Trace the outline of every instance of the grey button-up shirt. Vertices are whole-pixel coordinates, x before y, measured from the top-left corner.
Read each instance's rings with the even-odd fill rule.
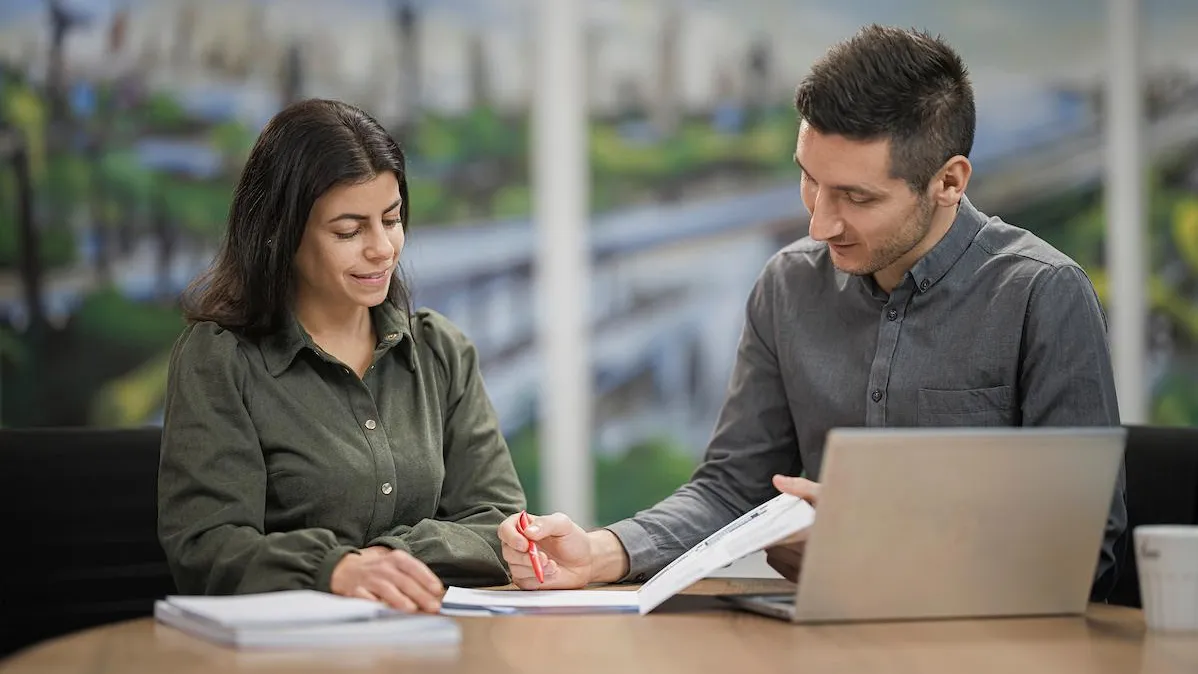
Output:
[[[752,290],[728,392],[705,458],[692,480],[658,505],[609,527],[621,540],[631,559],[628,580],[643,580],[731,520],[777,494],[770,481],[775,473],[819,478],[826,431],[834,427],[991,426],[1114,426],[1120,422],[1102,308],[1087,276],[1075,262],[1029,232],[982,214],[964,198],[950,231],[887,295],[869,276],[854,276],[834,269],[826,245],[805,237],[772,256]],[[1127,526],[1123,475],[1120,471],[1095,578],[1094,598],[1105,598],[1116,577],[1116,546]]]

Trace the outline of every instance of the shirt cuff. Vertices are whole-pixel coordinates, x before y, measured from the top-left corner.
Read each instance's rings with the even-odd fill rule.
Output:
[[[351,546],[338,546],[333,548],[325,555],[316,571],[315,582],[315,589],[325,592],[331,592],[331,577],[334,570],[338,563],[348,554],[357,553],[357,550]]]
[[[404,539],[398,536],[380,536],[370,541],[365,547],[383,546],[391,549],[405,552],[411,555],[415,556],[410,547]]]
[[[650,535],[643,526],[631,519],[625,519],[604,528],[610,531],[619,539],[627,554],[629,563],[629,569],[628,574],[616,582],[644,582],[651,576],[655,562],[654,558],[657,548]]]

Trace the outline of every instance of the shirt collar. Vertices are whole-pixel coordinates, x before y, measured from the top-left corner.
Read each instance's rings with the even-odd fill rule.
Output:
[[[911,268],[910,273],[918,292],[926,292],[933,286],[949,271],[971,244],[986,222],[986,217],[972,205],[968,198],[962,195],[957,214],[953,224],[940,241]]]
[[[323,353],[292,312],[288,312],[284,325],[280,330],[264,338],[261,346],[268,371],[277,378],[288,368],[302,349],[306,348],[324,357]],[[377,336],[376,355],[398,345],[410,370],[415,368],[415,352],[407,312],[389,300],[370,308],[372,322]]]

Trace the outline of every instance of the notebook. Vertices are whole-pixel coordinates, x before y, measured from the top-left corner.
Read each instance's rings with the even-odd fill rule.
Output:
[[[340,596],[312,590],[297,590],[232,596],[171,596],[156,602],[154,614],[158,621],[203,639],[238,648],[320,648],[363,645],[444,647],[460,642],[460,628],[452,619],[442,616],[401,613],[377,602]]]

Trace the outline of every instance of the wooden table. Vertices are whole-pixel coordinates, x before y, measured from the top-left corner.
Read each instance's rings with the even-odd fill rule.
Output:
[[[710,579],[701,582],[649,615],[459,618],[464,633],[460,646],[438,653],[368,649],[307,652],[245,652],[214,645],[146,619],[95,628],[33,646],[0,663],[0,673],[145,673],[325,672],[329,671],[502,673],[515,672],[562,674],[601,672],[615,674],[725,672],[760,674],[771,672],[982,672],[1123,673],[1198,673],[1198,637],[1146,634],[1140,611],[1096,604],[1085,617],[905,622],[802,626],[730,610],[710,595],[749,592],[788,591],[792,586],[777,580]]]

